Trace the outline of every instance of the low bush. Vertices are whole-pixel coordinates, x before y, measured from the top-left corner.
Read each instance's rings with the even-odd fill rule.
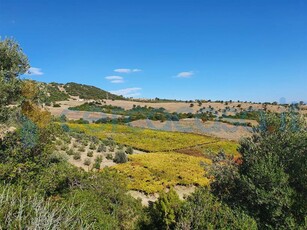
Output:
[[[77,160],[81,159],[81,155],[80,152],[75,152],[73,156],[74,161],[75,160]]]
[[[87,154],[88,157],[93,157],[93,151],[89,151]]]
[[[127,147],[125,152],[128,154],[133,154],[134,151],[132,147],[130,146],[128,147]]]
[[[96,149],[96,145],[93,143],[91,143],[89,147],[89,149],[94,150]]]
[[[106,150],[107,150],[105,145],[104,144],[100,144],[97,150],[99,152],[106,152]]]
[[[113,160],[115,163],[126,163],[128,160],[128,158],[125,152],[123,151],[117,151],[115,154],[115,156]]]
[[[89,166],[91,163],[91,159],[88,158],[84,160],[84,165]]]
[[[72,149],[68,149],[70,150],[66,151],[67,155],[74,155],[74,151]]]
[[[106,155],[106,159],[111,160],[113,160],[113,155],[110,153],[109,153]]]

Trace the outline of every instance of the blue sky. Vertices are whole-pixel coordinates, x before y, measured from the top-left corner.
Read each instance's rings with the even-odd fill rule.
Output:
[[[98,86],[104,89],[130,96],[151,98],[204,99],[222,100],[279,101],[283,96],[287,102],[303,100],[307,101],[307,0],[301,0],[142,0],[51,0],[0,0],[0,37],[14,37],[21,45],[28,56],[33,68],[30,78],[41,81],[66,83],[71,81]]]

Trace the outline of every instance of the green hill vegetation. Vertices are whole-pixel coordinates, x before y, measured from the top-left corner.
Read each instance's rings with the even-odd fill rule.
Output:
[[[100,100],[107,99],[124,99],[124,97],[122,96],[118,96],[110,93],[94,86],[92,86],[70,82],[64,85],[64,88],[69,95],[74,96],[78,96],[82,99]]]

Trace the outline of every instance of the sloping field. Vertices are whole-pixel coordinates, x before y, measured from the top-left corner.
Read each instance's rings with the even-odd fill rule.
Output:
[[[139,120],[128,123],[133,127],[146,128],[157,130],[172,131],[192,133],[214,136],[220,138],[238,141],[240,138],[245,137],[251,136],[252,127],[242,126],[237,126],[216,121],[208,121],[204,123],[198,119],[188,119],[190,120],[170,121],[161,122],[159,121],[143,120]]]
[[[205,172],[204,169],[201,165],[202,163],[211,164],[210,160],[200,157],[189,156],[184,154],[170,152],[168,153],[158,153],[138,154],[129,156],[129,162],[115,166],[113,167],[129,179],[128,187],[132,190],[142,191],[148,194],[153,193],[160,192],[167,188],[177,185],[199,185],[204,186],[209,184],[209,179],[204,176]]]
[[[218,141],[218,139],[212,137],[194,134],[186,133],[174,132],[170,132],[154,130],[131,127],[124,125],[100,124],[68,124],[71,129],[78,131],[82,131],[89,135],[95,136],[100,138],[104,138],[111,137],[118,143],[131,146],[137,149],[149,152],[157,152],[172,151],[204,144],[213,143]]]

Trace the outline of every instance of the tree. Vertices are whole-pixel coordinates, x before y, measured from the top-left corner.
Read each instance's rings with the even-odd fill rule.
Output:
[[[14,40],[10,39],[6,39],[4,40],[0,40],[0,121],[5,122],[7,119],[9,110],[7,106],[18,100],[20,96],[21,92],[21,81],[19,78],[19,76],[27,72],[29,68],[29,64],[27,58],[18,44]]]
[[[307,188],[307,141],[306,122],[297,114],[291,112],[279,115],[269,114],[262,117],[259,127],[255,129],[253,136],[242,141],[239,150],[242,156],[237,172],[228,177],[229,182],[221,181],[226,177],[216,178],[217,181],[213,183],[214,193],[229,204],[235,206],[240,206],[250,215],[254,217],[261,228],[276,228],[281,229],[298,228],[304,226],[304,222],[307,215],[307,198],[306,194]],[[231,175],[231,171],[229,169],[224,175]]]
[[[152,224],[151,228],[156,229],[162,230],[165,229],[174,229],[176,222],[176,217],[177,217],[179,213],[180,207],[182,203],[179,198],[178,194],[172,188],[168,193],[162,192],[164,193],[161,193],[158,199],[155,203],[151,203],[149,207],[149,213],[151,220],[151,224]]]
[[[179,215],[176,225],[175,229],[185,229],[189,230],[200,229],[198,230],[205,229],[244,229],[248,230],[253,229],[257,229],[257,225],[254,219],[250,217],[244,213],[235,209],[231,209],[226,205],[220,202],[211,194],[207,188],[200,188],[195,191],[192,195],[188,197],[186,202],[184,202]]]

